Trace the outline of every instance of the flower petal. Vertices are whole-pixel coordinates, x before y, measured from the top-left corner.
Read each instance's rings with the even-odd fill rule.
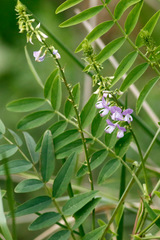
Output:
[[[110,109],[105,108],[101,110],[100,109],[100,113],[99,111],[101,117],[102,117],[108,114],[109,110]]]
[[[105,128],[105,132],[111,134],[114,130],[116,126],[113,126],[109,125]]]
[[[127,108],[129,109],[124,110],[122,113],[123,115],[132,114],[133,113],[133,109]]]

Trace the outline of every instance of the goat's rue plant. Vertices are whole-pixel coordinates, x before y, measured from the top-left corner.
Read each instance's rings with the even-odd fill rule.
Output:
[[[155,142],[160,143],[158,137],[160,129],[153,133],[143,120],[136,116],[139,112],[148,94],[159,79],[160,73],[160,48],[151,35],[160,17],[160,11],[156,12],[139,32],[134,43],[130,35],[138,22],[144,4],[144,0],[119,0],[113,13],[110,8],[110,1],[101,0],[97,6],[86,9],[60,24],[62,28],[72,26],[83,22],[98,14],[103,10],[106,14],[106,21],[98,24],[77,47],[76,52],[83,51],[83,58],[85,66],[57,40],[59,47],[58,51],[54,46],[54,37],[41,23],[37,22],[36,17],[18,0],[15,8],[20,32],[26,34],[28,46],[25,50],[27,60],[36,80],[42,88],[44,98],[31,97],[15,100],[7,104],[7,110],[15,112],[33,112],[18,121],[17,129],[23,132],[25,145],[29,152],[29,157],[21,149],[23,141],[16,132],[6,128],[4,123],[0,120],[0,136],[6,143],[0,145],[0,160],[4,160],[0,167],[0,176],[6,175],[7,191],[1,189],[0,196],[0,220],[1,236],[7,240],[17,239],[16,224],[16,218],[33,213],[38,217],[29,224],[28,231],[35,231],[41,230],[57,225],[57,231],[53,228],[44,236],[49,240],[64,240],[71,239],[94,240],[115,239],[119,240],[126,239],[160,239],[160,210],[152,198],[160,198],[159,186],[160,187],[159,173],[157,169],[152,167],[151,161],[145,165]],[[64,69],[61,63],[61,48],[83,69],[84,75],[89,74],[93,83],[94,91],[81,111],[79,106],[80,98],[80,82],[72,86],[66,77]],[[130,107],[130,101],[126,101],[128,88],[132,86],[149,68],[155,74],[154,78],[148,81],[139,95],[136,106]],[[125,46],[126,42],[131,45],[132,51],[125,49],[126,53],[112,77],[102,75],[102,70],[105,63],[113,54]],[[114,26],[121,32],[121,36],[114,39],[103,48],[100,52],[96,52],[90,44],[109,31]],[[44,84],[40,79],[34,67],[34,60],[43,66],[46,56],[54,59],[53,71]],[[152,138],[149,146],[142,150],[134,129],[134,120]],[[16,174],[19,180],[14,190],[14,194],[35,192],[34,197],[21,204],[14,202],[12,182],[12,174]],[[47,126],[42,137],[36,143],[33,137],[27,131],[36,127],[40,127],[52,119],[57,114],[58,122],[54,120],[51,126]],[[66,0],[56,10],[57,14],[66,10],[78,4],[84,0]],[[126,229],[123,219],[134,211],[133,231],[125,233]],[[107,184],[117,178],[119,186],[115,197],[114,189],[106,192]],[[64,84],[68,93],[64,109],[60,108],[62,100],[62,84]],[[127,197],[133,191],[139,198],[138,203],[130,202]],[[34,47],[35,42],[39,44],[39,48],[35,47],[33,55],[29,56],[27,49],[31,43]],[[127,154],[131,147],[138,153],[136,159],[132,160]],[[5,214],[3,207],[3,197],[7,198],[10,212]],[[119,20],[127,9],[128,13],[124,26],[120,25]],[[22,155],[22,160],[13,160],[12,156],[18,152]],[[12,219],[12,232],[8,229],[7,222],[8,217]],[[86,182],[85,187],[78,185],[84,178]],[[48,45],[48,38],[53,39],[53,45]],[[36,190],[43,189],[43,195],[37,194]],[[54,166],[61,164],[58,173]],[[154,176],[154,182],[150,181],[151,176]],[[13,138],[8,138],[8,131]],[[136,190],[131,190],[134,183]],[[35,110],[43,106],[43,110]],[[136,61],[139,55],[141,60]],[[121,84],[122,77],[124,80]]]

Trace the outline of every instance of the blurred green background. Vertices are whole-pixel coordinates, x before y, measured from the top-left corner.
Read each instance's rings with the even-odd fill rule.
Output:
[[[0,117],[7,127],[16,131],[16,125],[19,119],[25,115],[23,114],[8,112],[5,107],[7,103],[13,100],[24,97],[43,97],[43,91],[37,84],[28,66],[24,52],[24,47],[26,44],[26,39],[25,34],[19,34],[15,11],[14,10],[16,1],[8,0],[1,0],[0,11],[0,87]],[[49,30],[73,53],[81,40],[85,37],[86,31],[82,25],[69,28],[61,29],[57,26],[69,17],[74,14],[72,10],[56,15],[54,10],[64,1],[46,0],[24,0],[22,1]],[[80,68],[53,40],[49,39],[49,43],[54,45],[59,51],[62,57],[61,62],[64,67],[68,81],[74,84],[80,81],[82,92],[81,100],[88,99],[83,94],[85,87],[84,83],[85,75]],[[151,5],[148,1],[145,1],[139,23],[131,37],[134,41],[138,32],[144,25],[149,18],[159,9],[160,5],[158,1],[154,0]],[[46,58],[43,63],[33,63],[43,82],[44,82],[53,70],[55,66],[53,62],[50,58]],[[160,83],[158,83],[149,96],[147,100],[151,107],[159,118],[160,114],[159,93]],[[133,122],[133,127],[136,133],[141,146],[144,152],[151,140],[147,133],[135,122]],[[136,84],[136,85],[140,91],[148,80],[155,76],[153,70],[148,70],[146,74]],[[106,44],[120,34],[117,28],[115,27],[104,36],[102,38],[105,44]],[[151,157],[156,167],[160,167],[159,158],[159,144],[155,144],[154,149],[151,154]],[[146,112],[142,109],[139,116],[146,122],[153,131],[157,130],[154,123],[151,121]],[[119,62],[128,52],[133,50],[129,45],[124,45],[126,46],[116,53],[115,56]],[[20,240],[30,239],[34,239],[37,233],[28,233],[26,225],[19,237]],[[113,75],[114,71],[110,63],[107,61],[104,65],[103,74],[109,76]],[[159,21],[153,34],[154,40],[158,46],[160,43],[159,29],[160,23]],[[38,44],[32,45],[27,43],[27,48],[31,57],[33,62],[32,52],[40,49]],[[43,131],[43,126],[42,129],[36,129],[29,131],[37,141]],[[136,101],[131,92],[129,93],[128,100],[128,105],[135,110],[135,105]],[[105,12],[95,20],[98,21],[105,21],[110,19]],[[132,159],[136,159],[137,155],[132,149],[128,156]],[[89,6],[89,0],[81,4],[79,8],[84,9]],[[127,215],[126,223],[126,227],[130,228],[130,215]],[[63,98],[65,102],[67,94],[65,88],[63,88]],[[120,22],[123,25],[128,12],[126,12]],[[107,185],[111,190],[113,185],[112,179]],[[112,9],[115,7],[115,1],[112,1],[110,5]],[[77,58],[81,61],[82,55],[78,53]],[[19,225],[18,232],[21,232],[21,225]],[[118,189],[118,179],[117,177],[116,182]],[[97,46],[95,50],[99,51]],[[85,80],[91,82],[91,79]],[[99,0],[97,4],[101,4]],[[139,63],[143,60],[139,59]],[[126,47],[128,51],[126,53]]]

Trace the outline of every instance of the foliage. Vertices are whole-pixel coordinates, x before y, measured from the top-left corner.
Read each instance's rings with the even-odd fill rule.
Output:
[[[148,135],[152,135],[152,139],[144,154],[135,133],[133,121],[137,118],[130,106],[127,96],[128,89],[145,74],[149,68],[153,71],[155,76],[147,82],[139,95],[136,105],[136,113],[139,113],[150,91],[159,80],[160,72],[159,52],[160,46],[157,46],[152,34],[159,20],[160,12],[159,10],[147,21],[145,25],[138,33],[135,41],[132,40],[131,32],[135,29],[144,6],[144,0],[119,0],[112,13],[109,0],[100,0],[98,6],[88,8],[61,23],[59,27],[64,28],[76,25],[88,20],[104,11],[108,12],[110,19],[98,24],[79,44],[75,50],[76,53],[83,51],[84,66],[57,40],[59,44],[79,66],[83,67],[83,72],[91,77],[95,90],[90,97],[86,104],[81,108],[82,92],[80,83],[76,83],[73,87],[68,81],[65,70],[61,64],[61,56],[59,52],[53,45],[49,46],[47,31],[37,20],[24,4],[17,0],[16,10],[20,34],[25,32],[28,45],[37,42],[40,46],[39,50],[34,50],[32,58],[28,52],[29,46],[25,47],[26,59],[36,81],[42,89],[43,97],[26,97],[10,102],[6,105],[7,110],[18,113],[28,112],[25,116],[20,119],[17,125],[17,129],[23,132],[24,140],[20,138],[19,133],[7,128],[1,119],[0,122],[0,137],[2,141],[0,148],[0,176],[6,176],[7,184],[7,189],[0,192],[0,227],[3,238],[17,240],[16,225],[16,218],[34,213],[38,216],[28,227],[29,231],[35,231],[55,225],[59,225],[59,232],[53,232],[47,236],[47,240],[56,239],[71,239],[94,240],[115,239],[120,240],[124,239],[124,231],[123,220],[127,210],[136,212],[133,230],[130,234],[130,239],[160,239],[159,231],[160,225],[160,213],[157,206],[153,206],[152,201],[154,197],[160,198],[159,188],[160,180],[156,177],[157,171],[150,166],[146,165],[149,155],[157,139],[160,129],[154,134],[140,121],[141,126],[147,130]],[[112,76],[103,76],[102,72],[103,66],[113,54],[124,48],[129,43],[133,49],[127,51]],[[54,69],[43,84],[34,66],[32,59],[42,65],[47,55],[54,60]],[[118,35],[103,48],[96,53],[91,44],[117,25],[122,35]],[[14,190],[15,193],[36,193],[22,204],[14,202],[12,179],[12,174],[16,174],[19,180]],[[119,184],[120,191],[118,198],[113,197],[112,192],[109,197],[105,194],[107,183],[121,174]],[[65,0],[56,10],[57,15],[83,2],[83,0]],[[129,204],[127,198],[133,184],[135,184],[139,197],[139,204]],[[32,129],[44,126],[44,133],[36,143],[32,136]],[[104,219],[105,214],[100,218],[98,214],[102,206],[107,212],[107,208],[113,208],[109,217]],[[128,154],[133,145],[133,141],[136,147],[139,156],[131,160]],[[9,213],[4,213],[3,200],[6,196],[9,208]],[[7,225],[7,217],[12,219],[12,234]],[[123,27],[120,21],[125,11],[128,13]],[[79,182],[87,179],[87,188],[80,187]],[[113,206],[106,204],[109,198],[117,200]],[[68,96],[64,103],[63,85],[65,86]],[[149,182],[151,170],[154,174],[154,183]],[[28,151],[28,157],[23,149],[22,144]],[[38,194],[36,190],[42,190],[43,194]],[[86,228],[86,221],[92,221]],[[50,37],[55,41],[55,36],[51,34]],[[70,224],[70,216],[74,220]],[[153,225],[157,229],[152,231]],[[124,82],[120,80],[124,77]],[[11,158],[16,155],[16,159]]]

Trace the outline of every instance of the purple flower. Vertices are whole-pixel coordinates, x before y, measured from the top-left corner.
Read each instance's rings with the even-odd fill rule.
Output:
[[[101,117],[102,117],[108,114],[110,110],[110,107],[108,107],[110,103],[111,102],[107,102],[106,104],[105,96],[106,98],[106,94],[104,93],[101,101],[98,101],[95,105],[97,109],[101,109],[99,112]]]
[[[112,120],[117,121],[122,121],[123,120],[123,116],[121,112],[122,112],[122,109],[120,107],[114,106],[110,108],[110,110],[112,114],[111,116]]]
[[[60,59],[61,57],[59,53],[58,54],[58,50],[54,49],[53,51],[53,55],[57,56],[56,57],[56,59]]]
[[[109,125],[105,128],[105,132],[111,134],[114,130],[116,128],[116,124],[112,123],[108,118],[106,121],[108,124]]]
[[[101,117],[103,117],[109,113],[109,107],[107,107],[99,111]]]
[[[34,58],[35,56],[35,61],[40,62],[42,62],[44,60],[46,53],[44,52],[45,53],[41,56],[40,57],[42,50],[41,52],[41,48],[39,51],[34,51],[33,54]]]
[[[132,114],[133,110],[129,108],[125,110],[121,113],[125,116],[123,119],[125,121],[129,123],[132,121],[133,121],[133,119],[131,115],[129,114]]]
[[[105,132],[110,134],[114,131],[116,127],[119,129],[117,133],[117,137],[118,139],[123,137],[124,136],[124,132],[126,132],[126,129],[124,127],[120,127],[118,123],[114,123],[116,124],[112,123],[109,119],[105,120],[107,121],[108,125],[105,129]]]
[[[104,108],[102,101],[98,101],[95,105],[96,108],[99,109]]]
[[[119,130],[117,133],[117,137],[118,139],[123,137],[124,136],[124,132],[126,132],[126,129],[124,127],[120,127],[118,123],[117,126]]]

